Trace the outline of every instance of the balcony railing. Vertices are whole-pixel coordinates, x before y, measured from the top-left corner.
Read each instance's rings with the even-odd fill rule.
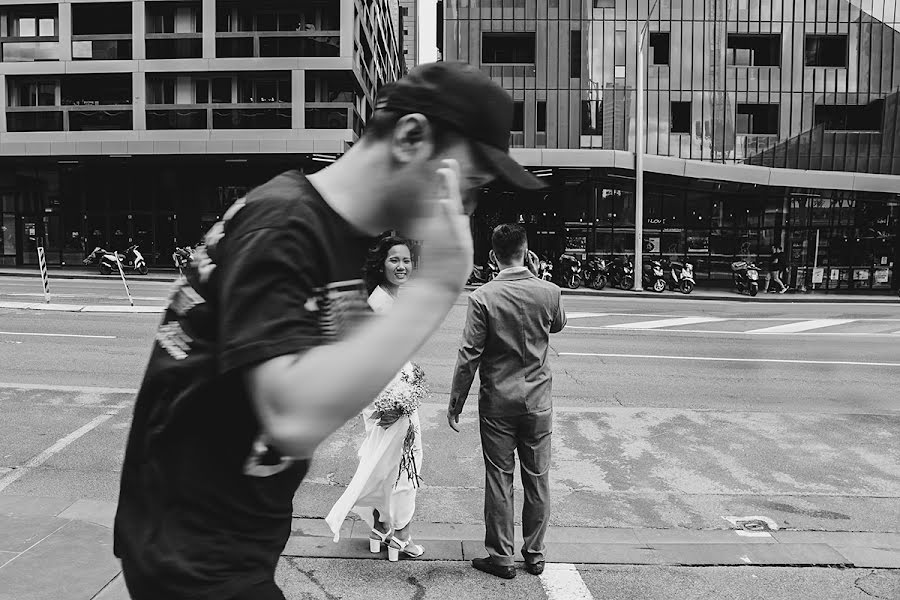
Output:
[[[130,60],[132,56],[132,42],[130,34],[110,34],[106,35],[72,35],[72,60]]]
[[[167,33],[147,33],[146,38],[146,59],[202,58],[202,33],[177,34]]]
[[[220,58],[255,57],[338,57],[340,52],[340,31],[302,31],[282,32],[216,32],[216,56]]]
[[[262,103],[207,104],[186,104],[182,105],[162,104],[148,105],[146,111],[147,128],[151,130],[190,129],[291,129],[291,116],[292,104],[287,102],[268,102]]]
[[[13,107],[7,108],[7,131],[12,132],[43,131],[88,131],[111,130],[133,130],[132,105],[74,105],[66,106]]]
[[[60,49],[58,37],[43,36],[39,37],[20,38],[10,37],[2,38],[2,61],[8,62],[58,61],[60,57]]]

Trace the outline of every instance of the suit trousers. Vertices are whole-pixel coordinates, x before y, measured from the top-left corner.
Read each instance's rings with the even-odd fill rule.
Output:
[[[549,473],[551,458],[552,408],[540,412],[510,417],[480,417],[480,431],[485,467],[485,503],[484,508],[485,534],[485,547],[494,563],[500,565],[514,565],[514,499],[513,484],[516,452],[519,457],[524,496],[522,523],[524,542],[522,553],[526,563],[532,564],[544,560],[544,537],[549,524],[550,510]]]

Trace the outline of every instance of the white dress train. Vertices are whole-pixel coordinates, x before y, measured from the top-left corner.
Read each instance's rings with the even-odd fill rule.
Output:
[[[371,417],[375,410],[371,404],[361,414],[366,430],[366,435],[358,451],[359,463],[353,478],[326,518],[326,522],[334,534],[334,542],[339,540],[341,527],[346,517],[351,511],[359,515],[371,529],[375,526],[374,511],[378,511],[383,522],[393,529],[402,529],[410,523],[415,511],[417,485],[412,482],[406,472],[400,472],[401,455],[410,422],[415,430],[413,456],[417,473],[421,473],[423,454],[421,439],[421,430],[418,411],[403,417],[386,429],[379,426]],[[382,288],[378,286],[369,297],[369,304],[377,314],[390,309],[395,299]]]

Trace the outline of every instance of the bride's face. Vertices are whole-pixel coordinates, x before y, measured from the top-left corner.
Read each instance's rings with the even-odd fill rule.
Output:
[[[389,249],[384,265],[385,278],[390,285],[397,286],[401,286],[408,282],[412,268],[410,250],[406,245],[395,245]]]

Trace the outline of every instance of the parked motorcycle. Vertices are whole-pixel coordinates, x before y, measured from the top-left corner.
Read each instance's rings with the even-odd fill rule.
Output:
[[[188,245],[183,247],[176,247],[172,255],[173,260],[180,273],[183,274],[184,269],[189,265],[194,253],[194,249]]]
[[[538,277],[545,281],[552,281],[553,275],[553,265],[548,257],[544,257],[540,259],[538,269]]]
[[[475,265],[471,274],[467,282],[468,285],[481,285],[489,282],[494,279],[499,272],[499,268],[492,254],[485,266]]]
[[[82,262],[86,265],[97,263],[99,272],[105,276],[119,270],[117,263],[121,263],[123,270],[130,269],[136,271],[142,275],[146,275],[149,271],[145,260],[139,250],[137,245],[131,245],[124,253],[116,252],[110,252],[100,247],[96,247]]]
[[[665,278],[663,269],[660,260],[650,260],[648,265],[644,265],[642,275],[642,284],[645,289],[651,289],[659,294],[666,290],[667,284]]]
[[[759,290],[759,271],[756,265],[751,261],[742,261],[734,261],[731,265],[733,276],[733,282],[738,292],[743,294],[746,290],[750,296],[756,296]]]
[[[663,261],[663,267],[665,272],[668,285],[670,290],[679,290],[684,294],[690,294],[693,290],[695,286],[695,282],[692,263],[686,262],[672,262],[667,259]]]
[[[609,280],[610,284],[621,289],[626,290],[632,289],[634,285],[634,270],[632,260],[620,258],[615,258],[612,262],[609,268]]]
[[[582,265],[581,261],[571,254],[560,254],[559,261],[559,270],[557,274],[561,285],[565,285],[571,289],[577,289],[582,286],[584,282],[582,272]]]
[[[594,289],[601,290],[606,286],[608,279],[607,261],[595,256],[589,259],[583,271],[583,279],[586,285]]]
[[[132,245],[126,249],[124,253],[120,255],[122,263],[123,269],[132,269],[142,275],[145,275],[150,271],[143,256],[139,249],[139,245]]]
[[[100,247],[97,247],[83,260],[83,264],[88,265],[97,263],[100,274],[105,275],[111,274],[114,270],[118,270],[116,253],[110,252]]]

